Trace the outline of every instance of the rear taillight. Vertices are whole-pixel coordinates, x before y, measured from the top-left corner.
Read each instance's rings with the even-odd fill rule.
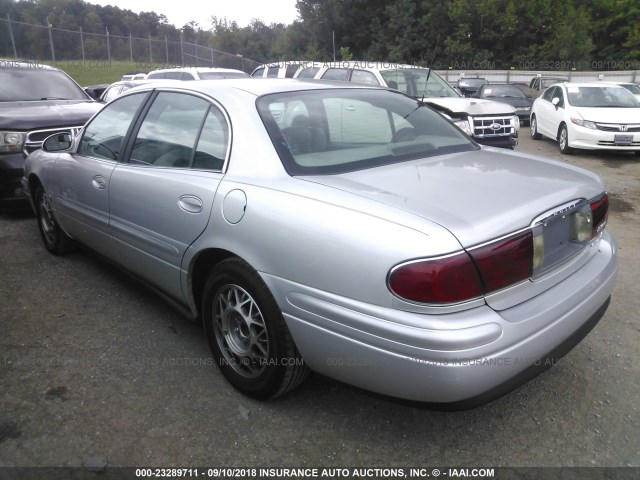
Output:
[[[397,266],[390,272],[388,286],[392,293],[403,299],[415,302],[435,304],[464,302],[527,279],[532,275],[534,251],[532,231],[528,230],[472,249],[468,252],[464,252],[444,257],[414,261]]]
[[[591,202],[590,203],[591,210],[592,214],[593,223],[592,234],[592,238],[596,237],[605,227],[607,222],[609,205],[608,195],[604,194],[603,196]]]
[[[469,252],[476,264],[482,279],[485,293],[489,293],[527,279],[533,274],[534,243],[532,230],[528,230],[518,234],[510,236],[470,250]]]
[[[399,265],[390,272],[388,283],[389,289],[397,296],[406,300],[422,303],[456,303],[472,299],[482,295],[482,286],[478,273],[469,256],[465,251],[454,255],[432,259],[426,259]]]

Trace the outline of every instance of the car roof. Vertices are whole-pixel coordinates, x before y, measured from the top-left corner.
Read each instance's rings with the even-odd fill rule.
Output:
[[[385,90],[387,88],[354,83],[337,81],[315,80],[302,80],[287,78],[248,78],[230,79],[202,80],[197,82],[185,82],[173,80],[160,80],[152,83],[148,82],[135,90],[155,88],[168,88],[199,92],[214,95],[221,90],[234,90],[240,92],[245,92],[254,96],[260,96],[275,93],[279,93],[310,90],[318,90],[334,88],[347,89],[374,89]]]
[[[174,67],[176,68],[157,69],[148,73],[165,72],[237,72],[242,70],[224,68],[216,67]]]

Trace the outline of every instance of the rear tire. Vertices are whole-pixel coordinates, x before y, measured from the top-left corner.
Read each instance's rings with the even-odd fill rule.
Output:
[[[562,124],[560,128],[558,135],[558,142],[559,148],[561,153],[567,155],[572,153],[573,149],[569,146],[568,131],[566,125]]]
[[[532,116],[531,115],[530,126],[530,135],[533,141],[534,140],[540,140],[542,137],[540,133],[538,133],[537,128],[537,120],[535,116],[536,115]]]
[[[35,203],[38,226],[40,231],[45,248],[51,253],[55,255],[63,255],[75,249],[75,245],[73,241],[59,226],[52,211],[50,199],[42,187],[36,188]]]
[[[205,285],[202,308],[203,319],[212,354],[226,379],[238,390],[247,395],[258,399],[273,398],[295,388],[307,377],[309,370],[296,348],[281,312],[269,289],[255,270],[238,258],[231,258],[223,261],[212,270]]]

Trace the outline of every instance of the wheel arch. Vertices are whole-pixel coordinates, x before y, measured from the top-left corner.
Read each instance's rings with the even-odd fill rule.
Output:
[[[560,133],[563,127],[567,128],[567,141],[568,139],[568,130],[566,122],[564,120],[559,123],[558,128],[556,134],[556,141],[558,141],[560,136]]]
[[[201,308],[204,290],[209,274],[216,265],[225,260],[231,258],[238,258],[249,264],[242,257],[228,250],[217,248],[209,248],[198,253],[192,261],[188,277],[188,287],[190,299],[193,303],[192,306],[197,313],[197,317],[198,321],[202,322],[202,315]]]

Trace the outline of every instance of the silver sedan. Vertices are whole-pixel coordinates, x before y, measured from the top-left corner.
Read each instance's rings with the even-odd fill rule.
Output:
[[[459,408],[475,406],[513,389],[551,364],[581,340],[606,312],[617,271],[615,243],[606,229],[608,198],[602,181],[591,172],[543,158],[479,146],[428,106],[399,92],[381,88],[307,81],[242,79],[143,85],[117,98],[89,121],[79,136],[53,135],[27,160],[23,185],[35,210],[44,245],[53,254],[64,254],[80,243],[109,258],[150,285],[193,318],[203,322],[213,356],[227,380],[243,393],[258,398],[274,397],[297,387],[311,370],[384,395]]]

